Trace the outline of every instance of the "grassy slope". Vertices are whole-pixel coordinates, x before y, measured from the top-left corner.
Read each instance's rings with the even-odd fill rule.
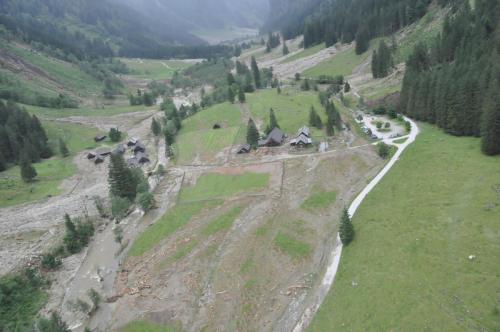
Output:
[[[325,49],[325,45],[326,44],[322,43],[315,46],[305,49],[304,49],[300,52],[289,57],[283,60],[281,63],[286,63],[298,60],[299,59],[310,56],[324,49]]]
[[[0,39],[0,47],[22,60],[40,69],[46,73],[49,77],[38,76],[27,79],[16,73],[12,73],[15,77],[19,84],[20,89],[25,88],[30,91],[34,89],[44,95],[57,95],[61,89],[67,90],[74,94],[83,95],[87,95],[98,92],[102,89],[102,83],[82,71],[76,66],[70,63],[55,59],[39,52],[31,52],[28,46],[15,43],[10,43]]]
[[[371,52],[371,48],[375,45],[375,39],[371,44],[370,50],[360,55],[356,55],[354,45],[345,50],[336,54],[336,55],[329,59],[320,63],[317,65],[305,71],[304,71],[303,75],[309,77],[316,77],[322,75],[330,75],[334,76],[338,75],[349,76],[355,68],[370,56]]]
[[[247,102],[253,118],[262,120],[264,122],[261,129],[264,130],[269,121],[269,112],[270,108],[274,108],[278,123],[284,132],[290,134],[295,134],[299,128],[309,123],[309,115],[310,107],[314,106],[324,123],[326,120],[326,115],[319,101],[317,93],[313,92],[303,92],[290,89],[284,89],[282,94],[278,95],[275,89],[260,90],[259,92],[247,95]],[[312,127],[312,136],[321,135],[320,131]]]
[[[50,195],[54,196],[60,194],[59,186],[61,181],[73,175],[76,171],[76,167],[71,161],[71,157],[63,158],[57,156],[33,165],[37,171],[38,177],[34,183],[27,184],[23,182],[20,176],[20,171],[18,166],[13,167],[4,172],[0,173],[0,207],[10,206],[42,199]],[[72,156],[85,149],[97,147],[93,139],[98,132],[97,128],[90,127],[77,124],[61,123],[56,123],[47,121],[43,121],[43,125],[46,131],[54,153],[58,154],[58,140],[60,136],[65,142]]]
[[[213,158],[215,154],[223,149],[232,145],[239,130],[241,125],[241,115],[240,111],[236,106],[229,103],[222,103],[214,106],[202,111],[191,117],[183,121],[183,126],[176,139],[175,149],[177,161],[182,164],[191,162],[198,156],[205,160]],[[217,123],[223,127],[217,130],[212,129],[213,125]]]
[[[257,189],[265,187],[268,183],[269,179],[269,173],[252,173],[248,172],[237,175],[230,175],[215,173],[208,173],[201,176],[197,181],[195,186],[187,186],[182,188],[180,195],[180,200],[186,202],[204,200],[216,198],[225,198],[243,192],[253,191]]]
[[[117,105],[107,106],[101,109],[86,108],[68,109],[58,109],[46,108],[28,105],[22,105],[27,111],[38,116],[48,118],[61,118],[73,116],[110,116],[127,113],[144,111],[156,109],[156,106],[147,107],[142,105],[135,106],[123,105]]]
[[[209,202],[200,202],[188,204],[182,204],[176,206],[168,212],[154,224],[148,228],[136,238],[128,254],[131,256],[140,256],[156,246],[165,238],[173,234],[177,230],[186,224],[196,215],[206,208],[212,208],[221,203],[220,201],[213,201]]]
[[[353,331],[380,330],[433,331],[500,330],[499,300],[498,296],[500,249],[500,157],[486,157],[479,152],[479,140],[474,138],[459,138],[446,135],[429,125],[421,124],[422,133],[408,149],[390,172],[364,201],[353,220],[356,231],[356,239],[349,247],[345,248],[335,283],[309,328],[310,331],[340,330]],[[477,259],[469,260],[469,255],[475,255]],[[359,284],[353,288],[352,282]]]
[[[190,64],[186,62],[175,60],[163,60],[141,59],[137,59],[119,58],[123,62],[129,67],[130,71],[130,76],[134,76],[140,78],[158,80],[163,80],[170,79],[173,75],[175,71],[184,69],[190,66]]]

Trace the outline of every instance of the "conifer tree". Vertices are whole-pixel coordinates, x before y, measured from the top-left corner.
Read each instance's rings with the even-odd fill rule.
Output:
[[[238,101],[242,104],[246,102],[245,91],[242,90],[244,89],[240,89],[238,92]]]
[[[170,130],[167,128],[165,128],[164,133],[165,142],[167,147],[171,147],[172,145],[175,141],[175,137],[171,130]]]
[[[247,143],[249,144],[254,148],[256,148],[258,146],[259,134],[258,130],[253,120],[254,119],[249,119],[247,127]]]
[[[251,67],[253,75],[255,85],[257,89],[260,89],[261,87],[261,82],[260,71],[258,65],[256,61],[255,56],[252,56],[251,61]]]
[[[339,232],[339,236],[343,245],[346,246],[350,244],[354,238],[354,229],[347,208],[344,208],[341,218],[340,223]]]
[[[346,81],[344,85],[344,92],[346,93],[350,92],[351,88],[349,83]]]
[[[356,42],[355,51],[358,55],[363,53],[368,50],[369,45],[370,41],[370,37],[368,29],[364,24],[359,30],[356,35]]]
[[[289,50],[287,46],[286,41],[283,41],[283,48],[282,53],[283,51],[283,56],[285,56],[289,54]]]
[[[229,86],[233,85],[236,82],[234,76],[230,71],[227,75],[227,82]]]
[[[62,157],[65,157],[69,156],[69,151],[67,147],[65,141],[60,138],[59,137],[58,143],[59,147],[59,151]]]
[[[152,119],[151,128],[152,132],[155,136],[159,136],[161,133],[161,124],[154,118]]]
[[[21,152],[20,163],[20,170],[21,178],[22,178],[24,182],[28,183],[33,182],[37,175],[37,173],[34,167],[32,166],[30,158],[28,154],[25,150]]]
[[[484,102],[482,120],[481,132],[482,136],[482,142],[481,147],[484,154],[491,155],[495,155],[500,154],[500,96],[498,92],[499,86],[497,79],[493,77],[489,92],[486,97],[486,101]]]
[[[0,172],[5,171],[7,169],[7,165],[6,160],[1,151],[0,152]]]
[[[280,127],[277,121],[274,110],[271,107],[269,115],[269,125],[271,130],[275,128],[280,128]]]
[[[230,103],[234,104],[235,102],[235,95],[232,87],[228,87],[228,99]]]
[[[110,186],[110,191],[111,195],[128,199],[129,201],[133,201],[135,199],[136,195],[137,184],[134,176],[131,170],[127,166],[122,155],[120,154],[112,154],[110,160],[109,168],[108,173],[108,179]]]

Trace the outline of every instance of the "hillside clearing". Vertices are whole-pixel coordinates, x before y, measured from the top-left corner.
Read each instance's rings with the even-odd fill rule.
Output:
[[[175,71],[181,70],[186,68],[191,65],[188,61],[174,60],[163,60],[143,59],[139,59],[119,58],[119,60],[125,63],[130,70],[129,76],[135,77],[143,79],[160,80],[166,80],[172,78]]]
[[[499,191],[500,159],[482,156],[478,149],[479,139],[447,136],[430,125],[422,125],[422,133],[390,172],[364,201],[353,220],[356,230],[356,240],[343,253],[335,284],[309,327],[309,331],[324,331],[328,327],[343,330],[364,330],[376,327],[381,330],[400,328],[415,330],[436,329],[441,331],[494,330],[499,329],[498,308],[495,286],[499,283],[497,263],[500,259],[499,239],[500,201]]]

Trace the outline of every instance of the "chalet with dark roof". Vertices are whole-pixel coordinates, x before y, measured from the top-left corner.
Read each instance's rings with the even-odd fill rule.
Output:
[[[137,142],[133,148],[133,152],[136,153],[142,152],[143,154],[146,150],[146,147],[141,143],[138,141]]]
[[[304,147],[309,145],[312,144],[312,140],[310,137],[310,132],[308,127],[304,126],[298,130],[297,136],[296,136],[290,141],[290,145],[293,146]]]
[[[129,139],[127,143],[127,146],[131,147],[136,145],[139,141],[137,138],[133,138],[133,137]]]
[[[258,146],[261,147],[267,146],[268,147],[278,146],[282,144],[285,139],[285,135],[282,130],[278,128],[274,128],[265,139],[261,140],[258,141]]]

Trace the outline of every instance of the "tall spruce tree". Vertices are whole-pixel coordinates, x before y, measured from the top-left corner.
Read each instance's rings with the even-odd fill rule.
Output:
[[[58,143],[59,147],[59,151],[62,157],[66,157],[70,154],[66,144],[62,138],[59,138]]]
[[[484,103],[483,110],[481,131],[482,137],[482,142],[481,147],[484,154],[491,155],[495,155],[500,154],[500,104],[499,85],[497,79],[493,77],[489,92],[486,97],[486,101]]]
[[[339,232],[339,236],[343,245],[346,246],[350,244],[354,238],[354,229],[347,208],[344,208],[341,218],[340,223]]]
[[[251,145],[253,147],[251,148],[256,148],[258,146],[259,134],[258,130],[253,119],[249,119],[247,127],[247,143]]]
[[[286,41],[283,41],[283,47],[282,52],[284,57],[285,56],[289,54],[289,50],[287,46]]]
[[[151,128],[153,135],[158,136],[161,134],[161,125],[155,118],[152,119]]]
[[[274,110],[271,107],[269,115],[269,126],[271,130],[275,128],[280,128],[280,127],[276,118]]]
[[[364,24],[359,30],[356,35],[356,42],[355,51],[358,55],[363,53],[367,51],[369,47],[370,40],[370,36],[368,28]]]
[[[108,181],[110,185],[110,192],[112,196],[115,196],[128,199],[129,201],[133,201],[135,199],[137,191],[137,183],[136,178],[131,170],[127,166],[122,155],[120,154],[111,154],[110,161],[108,173]]]
[[[241,88],[240,88],[238,92],[238,101],[241,103],[245,103],[246,101],[245,91]]]
[[[228,88],[228,101],[233,104],[235,103],[235,96],[233,88],[231,86],[229,87]]]
[[[27,151],[23,150],[21,153],[20,162],[19,161],[20,171],[21,177],[24,182],[28,183],[33,182],[37,175],[37,173],[35,169],[32,165],[31,163],[31,159]]]
[[[260,72],[255,56],[252,56],[251,61],[251,68],[253,75],[255,86],[258,89],[262,88],[261,87],[261,79]]]

